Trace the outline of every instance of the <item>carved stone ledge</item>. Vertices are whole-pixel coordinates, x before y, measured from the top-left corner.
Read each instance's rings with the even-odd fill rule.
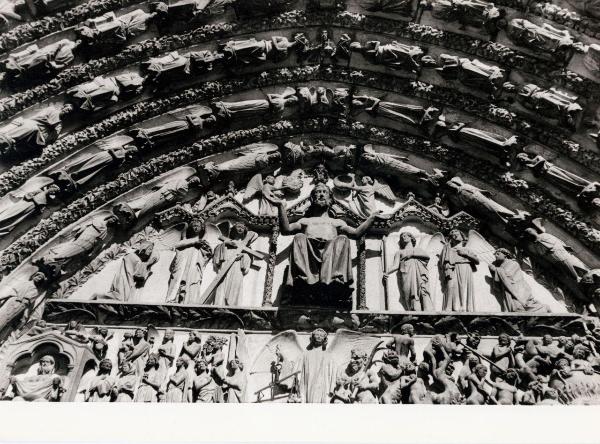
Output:
[[[482,335],[495,335],[506,333],[512,336],[538,336],[548,333],[556,336],[576,334],[584,334],[584,324],[593,320],[573,314],[533,314],[449,313],[344,311],[316,308],[261,307],[257,309],[208,306],[195,306],[178,304],[164,305],[141,305],[123,302],[77,301],[55,299],[47,302],[43,319],[53,323],[65,323],[74,317],[83,324],[115,326],[144,326],[151,324],[157,327],[168,327],[174,325],[185,328],[204,329],[235,330],[239,328],[256,331],[281,331],[289,329],[301,331],[310,331],[316,328],[322,328],[329,332],[334,332],[341,327],[368,333],[386,333],[397,332],[402,324],[410,323],[414,325],[417,334],[428,335],[438,333],[456,332],[462,334],[477,332]]]

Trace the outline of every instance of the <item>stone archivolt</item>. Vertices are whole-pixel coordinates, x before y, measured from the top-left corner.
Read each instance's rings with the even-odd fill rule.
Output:
[[[1,13],[9,32],[1,38],[3,81],[15,94],[1,98],[0,247],[0,392],[2,399],[20,401],[154,402],[275,402],[505,404],[596,403],[600,389],[597,316],[600,306],[598,149],[595,143],[597,85],[594,7],[569,1],[533,2],[526,7],[519,2],[391,0],[374,2],[280,1],[268,12],[264,2],[190,1],[147,4],[97,2],[15,27],[15,20],[41,15],[44,8]],[[45,5],[45,13],[74,6],[61,1]],[[61,26],[52,40],[33,41]]]

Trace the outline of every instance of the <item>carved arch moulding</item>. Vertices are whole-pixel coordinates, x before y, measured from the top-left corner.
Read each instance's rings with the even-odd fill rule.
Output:
[[[162,2],[57,0],[50,2],[16,2],[0,12],[0,272],[0,399],[8,401],[405,403],[468,404],[592,404],[600,399],[600,156],[599,146],[600,2],[495,0],[170,0]]]

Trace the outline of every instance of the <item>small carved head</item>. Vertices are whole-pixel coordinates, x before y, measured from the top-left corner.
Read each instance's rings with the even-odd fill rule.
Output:
[[[190,231],[194,234],[199,236],[200,237],[204,236],[205,232],[205,224],[202,220],[198,218],[195,218],[191,220],[190,225]]]
[[[414,326],[411,324],[405,324],[401,326],[400,330],[401,334],[411,336],[411,337],[414,336],[415,332]]]
[[[429,372],[430,368],[428,363],[423,361],[418,366],[418,372],[422,373],[423,374],[429,374]]]
[[[553,341],[553,339],[552,335],[548,334],[546,334],[542,337],[542,341],[543,345],[551,345]]]
[[[148,357],[146,363],[146,367],[157,367],[158,365],[159,359],[157,354],[153,353],[151,353]]]
[[[512,255],[508,250],[504,248],[501,248],[496,250],[494,254],[495,258],[495,259],[498,263],[502,263],[507,259],[511,259]]]
[[[475,366],[474,372],[476,376],[480,379],[484,379],[488,372],[488,371],[487,367],[483,364],[480,363]]]
[[[546,388],[544,392],[544,399],[554,400],[558,400],[558,392],[556,389],[552,388]]]
[[[173,340],[175,335],[173,330],[171,329],[166,329],[163,338],[163,344]]]
[[[458,229],[454,229],[450,231],[449,236],[451,243],[454,245],[465,241],[465,237],[463,233],[459,230]]]
[[[315,186],[311,192],[311,203],[316,206],[324,208],[330,206],[332,198],[331,194],[331,190],[329,188],[325,183],[319,182]]]
[[[31,276],[31,280],[37,288],[45,284],[47,280],[45,274],[39,271],[37,271]]]
[[[99,364],[99,373],[105,373],[109,374],[112,370],[113,365],[110,359],[103,359]]]
[[[201,341],[201,337],[199,332],[195,331],[190,331],[189,334],[189,342],[196,342],[200,343]]]
[[[312,348],[321,347],[325,350],[327,343],[327,335],[326,331],[320,328],[316,328],[311,334],[310,341],[310,347]]]
[[[480,362],[478,357],[477,356],[473,354],[474,355],[470,355],[468,359],[468,363],[470,368],[473,368]]]
[[[351,353],[350,359],[349,366],[352,370],[356,372],[360,370],[366,363],[367,359],[367,354],[363,351],[356,349],[352,349],[350,355]]]
[[[265,177],[264,182],[265,184],[274,185],[275,183],[275,177],[271,175],[269,175]]]
[[[74,110],[75,109],[73,104],[67,103],[62,106],[59,114],[61,118],[73,112]]]
[[[434,335],[431,340],[431,344],[434,349],[440,348],[443,346],[444,340],[444,336],[440,334],[436,334],[438,335]]]
[[[238,240],[244,239],[246,237],[248,230],[245,224],[241,222],[236,222],[231,226],[229,236],[231,239]]]
[[[228,364],[231,369],[234,370],[238,369],[242,371],[244,367],[242,362],[238,359],[237,358],[230,360]]]
[[[538,240],[537,239],[539,234],[537,230],[534,228],[528,228],[524,230],[525,236],[528,239],[532,241]]]
[[[53,374],[55,371],[55,358],[50,355],[44,355],[39,361],[38,375],[46,375]]]
[[[139,328],[135,330],[134,337],[138,339],[140,339],[144,338],[145,334],[144,330]]]
[[[363,176],[361,180],[363,185],[373,185],[374,183],[373,179],[369,176]]]
[[[196,374],[198,374],[203,373],[208,371],[208,363],[204,360],[203,359],[201,360],[196,361],[195,368]]]
[[[560,371],[564,374],[569,375],[571,374],[571,368],[570,364],[568,360],[564,358],[560,358],[555,364],[555,368]]]
[[[54,201],[56,200],[58,195],[61,191],[60,187],[56,184],[52,184],[47,187],[45,191],[46,196],[50,201]]]
[[[397,367],[399,363],[399,357],[395,350],[386,350],[383,355],[382,359],[385,364],[389,364],[395,367]]]
[[[147,241],[142,241],[136,249],[136,253],[142,261],[147,261],[151,256],[153,252],[154,246],[153,242]]]
[[[509,368],[506,372],[504,376],[505,381],[509,384],[514,385],[518,383],[520,378],[519,377],[518,373],[515,369]]]
[[[176,368],[181,368],[182,366],[186,368],[188,368],[189,362],[188,360],[183,358],[184,357],[180,357],[176,360],[175,364]]]
[[[468,336],[466,341],[468,346],[471,348],[476,349],[479,345],[481,341],[481,337],[479,333],[478,332],[474,332]]]
[[[574,359],[586,360],[589,353],[589,352],[588,348],[584,345],[582,344],[578,344],[574,346],[572,354]]]
[[[124,362],[121,366],[121,372],[123,375],[127,375],[133,373],[135,369],[132,363],[127,361],[128,362]]]
[[[509,335],[505,333],[501,333],[498,337],[498,344],[503,346],[507,346],[510,345],[511,339]]]
[[[414,247],[416,246],[416,239],[413,234],[412,234],[408,232],[404,232],[400,234],[399,243],[400,243],[400,247],[403,248],[410,244]]]

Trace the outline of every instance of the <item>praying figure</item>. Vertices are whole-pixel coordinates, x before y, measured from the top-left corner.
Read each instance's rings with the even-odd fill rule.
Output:
[[[502,295],[501,302],[502,310],[510,312],[526,311],[529,312],[549,312],[548,308],[544,305],[538,302],[533,296],[529,284],[525,281],[523,272],[517,261],[513,258],[509,251],[505,249],[498,249],[495,253],[495,259],[494,263],[489,265],[493,280],[492,286]]]
[[[116,377],[111,376],[112,366],[110,359],[103,359],[99,364],[97,373],[90,383],[84,394],[84,398],[86,402],[110,402],[111,400],[113,388],[116,382]]]
[[[461,231],[454,229],[449,234],[449,242],[444,247],[440,256],[440,262],[442,269],[442,280],[445,290],[444,311],[467,311],[471,312],[475,311],[475,300],[474,273],[479,260],[475,252],[466,247],[466,239]]]
[[[372,224],[380,211],[375,211],[360,225],[356,228],[349,226],[345,221],[331,217],[329,213],[332,202],[332,192],[326,184],[319,181],[312,190],[310,199],[311,205],[307,214],[296,222],[290,223],[282,201],[279,205],[279,215],[282,233],[287,234],[296,233],[293,240],[289,261],[289,270],[287,278],[287,285],[296,291],[307,286],[321,293],[322,302],[327,302],[326,298],[331,296],[330,291],[336,286],[342,293],[350,293],[353,281],[351,251],[349,236],[361,237]]]

